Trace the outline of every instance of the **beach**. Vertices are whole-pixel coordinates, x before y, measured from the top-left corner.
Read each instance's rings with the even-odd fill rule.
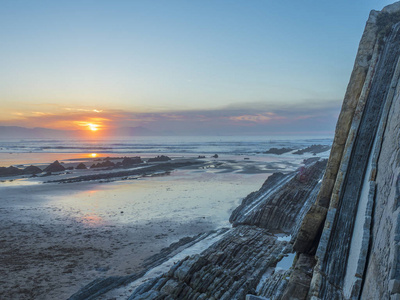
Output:
[[[156,259],[162,261],[168,254],[180,252],[198,235],[222,228],[230,228],[229,217],[231,213],[249,193],[257,190],[274,171],[287,173],[296,169],[313,154],[287,156],[247,154],[220,154],[217,158],[209,154],[199,156],[177,153],[168,153],[170,160],[150,162],[149,157],[158,157],[153,153],[142,156],[143,162],[125,168],[119,167],[90,168],[92,164],[102,164],[108,161],[115,163],[122,162],[124,157],[136,157],[129,153],[103,153],[94,155],[90,153],[49,153],[46,163],[46,153],[23,153],[19,154],[1,153],[2,161],[15,165],[22,169],[32,164],[43,169],[58,158],[65,171],[33,175],[7,176],[0,177],[0,209],[1,213],[0,224],[0,272],[7,275],[0,279],[0,297],[7,299],[66,299],[93,280],[103,277],[131,275],[146,271]],[[80,170],[75,168],[82,162],[89,168]],[[171,244],[175,245],[173,249],[165,250]]]

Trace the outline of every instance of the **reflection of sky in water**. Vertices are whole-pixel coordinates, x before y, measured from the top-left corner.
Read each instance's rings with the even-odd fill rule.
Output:
[[[173,171],[170,176],[145,178],[102,184],[97,183],[53,184],[44,184],[43,192],[39,195],[47,204],[61,209],[55,212],[71,218],[89,226],[98,226],[114,224],[135,224],[148,222],[155,219],[162,220],[167,219],[181,222],[200,221],[211,222],[215,224],[227,226],[230,213],[240,202],[248,194],[259,189],[273,168],[281,168],[286,171],[293,170],[309,155],[289,155],[283,156],[265,155],[220,155],[219,159],[212,159],[212,165],[204,169],[197,168]],[[55,178],[46,177],[46,180],[62,178],[95,172],[92,170],[75,170],[69,175],[59,175]],[[11,185],[35,184],[42,179],[37,178],[28,180],[15,180]],[[87,152],[86,159],[95,160],[94,155],[98,157],[110,155]],[[75,156],[68,156],[72,159],[83,158],[82,153]],[[256,174],[261,171],[266,173]]]
[[[2,185],[7,186],[27,186],[40,184],[40,182],[36,181],[30,180],[27,178],[23,178],[15,179],[11,177],[0,177],[0,189]]]
[[[231,210],[249,193],[259,188],[266,178],[266,174],[255,175],[220,174],[198,173],[187,171],[176,171],[171,176],[150,178],[123,182],[118,182],[106,184],[89,184],[91,190],[66,193],[61,195],[48,197],[49,205],[56,205],[62,209],[57,212],[70,217],[89,226],[96,226],[110,224],[132,224],[145,223],[154,219],[168,219],[183,222],[187,222],[195,220],[209,221],[218,225],[229,226],[228,220]]]
[[[107,225],[106,224],[106,222],[100,217],[96,215],[86,215],[81,218],[81,222],[86,225],[95,226]]]

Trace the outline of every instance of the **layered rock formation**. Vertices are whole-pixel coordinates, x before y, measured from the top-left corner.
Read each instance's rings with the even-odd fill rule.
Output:
[[[381,12],[371,11],[359,48],[355,64],[337,126],[335,138],[327,168],[317,200],[305,217],[294,247],[297,252],[315,255],[316,263],[308,297],[314,299],[400,299],[399,231],[399,211],[397,205],[400,158],[399,135],[400,120],[399,116],[400,96],[399,76],[400,72],[400,2],[384,8]]]

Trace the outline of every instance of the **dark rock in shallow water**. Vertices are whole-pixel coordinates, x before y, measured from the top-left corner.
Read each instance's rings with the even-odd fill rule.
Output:
[[[121,163],[123,167],[128,167],[132,166],[136,164],[140,164],[143,163],[142,159],[139,157],[124,157],[124,158]]]
[[[293,148],[270,148],[270,149],[263,153],[266,154],[274,154],[279,155],[296,150]]]
[[[102,167],[114,167],[115,165],[116,164],[108,160],[104,161],[102,164],[101,162]]]
[[[172,159],[167,156],[161,155],[162,156],[158,156],[154,158],[150,158],[149,157],[148,162],[157,162],[168,161]]]
[[[81,163],[77,165],[76,168],[77,169],[87,169],[86,165],[83,163]]]
[[[319,153],[324,152],[330,150],[331,146],[325,145],[312,145],[308,147],[297,151],[292,154],[298,154],[298,155],[306,153],[311,153],[315,155]]]
[[[65,169],[65,167],[60,164],[58,160],[57,160],[51,164],[42,171],[47,172],[57,172],[64,171]]]
[[[104,160],[106,161],[100,163],[100,162],[96,164],[94,164],[89,168],[111,168],[115,166],[115,163],[112,162],[108,160]]]
[[[31,166],[26,167],[23,171],[24,174],[29,174],[29,175],[33,174],[37,174],[42,172],[42,171],[39,167],[31,165]]]
[[[309,165],[319,160],[321,158],[319,157],[313,157],[305,159],[304,158],[303,162],[305,165]]]
[[[12,166],[8,167],[0,167],[0,176],[12,176],[19,175],[23,174],[23,170],[20,169]]]
[[[219,157],[218,154],[215,154],[211,157],[214,158],[218,158]]]

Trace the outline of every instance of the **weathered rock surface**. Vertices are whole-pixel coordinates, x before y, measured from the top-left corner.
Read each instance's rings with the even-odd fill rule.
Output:
[[[86,165],[83,163],[79,163],[76,167],[75,169],[87,169]]]
[[[13,166],[8,166],[10,167],[0,167],[0,176],[12,176],[19,175],[23,174],[23,170],[20,169]]]
[[[298,253],[308,253],[315,256],[315,265],[307,297],[313,299],[400,299],[400,265],[399,261],[400,237],[400,210],[397,204],[399,196],[400,152],[399,140],[400,113],[400,2],[384,8],[382,12],[372,11],[364,31],[336,130],[335,138],[327,168],[317,200],[306,215],[294,246]],[[294,294],[289,289],[300,281],[291,278],[286,291],[289,296]]]
[[[124,157],[124,159],[122,161],[122,166],[125,167],[130,167],[134,165],[143,163],[142,159],[139,157]]]
[[[58,160],[55,161],[44,169],[43,171],[46,172],[57,172],[64,171],[65,169],[65,167],[60,164]]]
[[[263,153],[265,154],[273,154],[280,155],[295,150],[295,148],[272,148],[268,149],[268,150]]]
[[[39,167],[31,165],[31,166],[26,167],[23,171],[24,174],[30,174],[28,175],[38,174],[42,172],[42,171]]]
[[[105,160],[105,161],[97,163],[98,164],[94,164],[89,168],[112,168],[116,166],[117,165],[109,160]]]
[[[299,150],[292,153],[295,154],[300,155],[306,153],[311,153],[315,155],[322,152],[328,151],[331,147],[327,145],[312,145],[310,146]]]
[[[326,165],[326,161],[319,161],[309,167],[303,167],[297,172],[284,176],[281,174],[275,174],[267,179],[265,183],[259,191],[252,193],[243,200],[241,205],[234,210],[230,218],[230,222],[235,226],[242,225],[253,225],[273,231],[282,232],[293,234],[297,224],[302,217],[301,211],[312,192],[317,193],[314,189],[317,185],[323,171]]]
[[[172,159],[167,156],[161,155],[162,156],[158,156],[153,158],[149,158],[148,161],[149,162],[159,162],[168,161]]]
[[[229,231],[224,238],[199,255],[188,257],[178,263],[167,273],[138,288],[129,299],[245,299],[246,294],[255,294],[258,285],[263,275],[268,272],[269,268],[273,268],[281,258],[283,254],[291,252],[293,247],[287,242],[280,242],[267,230],[251,226],[240,226]]]

